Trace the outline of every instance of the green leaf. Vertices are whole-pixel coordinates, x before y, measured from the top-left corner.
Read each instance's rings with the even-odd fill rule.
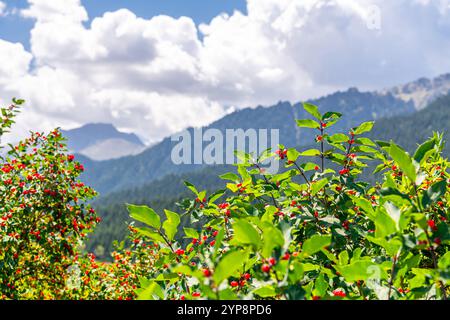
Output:
[[[432,138],[430,139],[419,146],[416,151],[413,157],[416,162],[421,163],[424,158],[424,157],[428,152],[429,151],[433,149],[436,144],[435,138]]]
[[[151,239],[160,243],[164,243],[165,241],[164,239],[159,233],[155,232],[148,228],[136,228],[136,229],[138,233]]]
[[[287,155],[288,160],[294,162],[297,160],[300,155],[300,153],[294,148],[292,148],[288,150]]]
[[[371,131],[374,125],[374,122],[372,121],[368,122],[365,122],[363,123],[353,130],[353,132],[355,135],[359,135],[363,133]]]
[[[180,217],[177,213],[167,210],[165,210],[165,215],[166,213],[167,220],[165,220],[163,224],[163,228],[165,231],[167,238],[171,241],[173,240],[176,233],[177,233],[178,227],[180,223]]]
[[[153,281],[150,281],[148,285],[144,288],[141,288],[138,292],[137,300],[154,300],[160,298],[160,299],[164,299],[164,292],[157,282]]]
[[[233,223],[233,228],[234,232],[233,241],[235,241],[240,244],[251,244],[255,246],[255,247],[259,247],[260,245],[260,237],[258,231],[248,222],[244,220],[238,220],[237,222]]]
[[[415,183],[416,179],[416,170],[411,158],[404,150],[392,142],[388,152],[392,159],[397,163],[399,167],[412,182]]]
[[[262,253],[263,257],[268,258],[272,255],[273,250],[276,248],[283,247],[283,246],[285,242],[283,233],[277,228],[273,226],[270,226],[263,229],[263,246]]]
[[[224,228],[220,228],[217,235],[215,238],[215,242],[216,240],[214,247],[213,259],[215,260],[219,252],[219,249],[222,245],[223,240],[225,236],[225,232]]]
[[[209,203],[213,203],[220,198],[225,194],[225,190],[219,190],[215,192],[209,197],[209,200],[208,198]]]
[[[199,192],[197,190],[193,184],[187,181],[184,181],[185,186],[189,189],[196,195],[198,195]]]
[[[373,141],[368,138],[362,137],[355,139],[355,143],[362,145],[371,146],[376,147],[377,146]]]
[[[132,205],[128,204],[127,207],[131,217],[132,218],[138,221],[146,224],[156,229],[158,229],[161,227],[160,216],[152,209],[147,206],[140,206]]]
[[[237,175],[233,173],[225,173],[225,174],[218,176],[222,179],[225,180],[229,180],[235,182],[236,182],[240,181],[240,177]]]
[[[312,255],[320,251],[325,247],[329,246],[331,243],[331,236],[329,235],[323,236],[325,235],[313,235],[313,236],[305,241],[302,247],[304,253],[309,254],[307,255]]]
[[[215,269],[214,275],[213,277],[215,282],[217,286],[221,284],[224,280],[231,276],[237,271],[241,269],[246,259],[246,254],[240,251],[230,251],[222,258]]]
[[[375,223],[375,236],[378,238],[383,238],[396,232],[397,230],[396,223],[385,211],[381,210],[377,210],[376,214]]]
[[[198,233],[195,229],[189,228],[185,228],[187,227],[183,228],[186,236],[186,238],[198,239],[199,238],[199,234]]]
[[[366,281],[370,278],[372,278],[373,273],[373,269],[378,266],[369,260],[360,260],[350,263],[352,264],[341,266],[335,266],[336,270],[344,277],[346,281],[350,282],[354,282],[359,280]]]
[[[347,135],[340,133],[338,133],[328,137],[327,140],[332,143],[338,143],[347,142],[349,139]]]
[[[320,156],[320,154],[321,154],[319,150],[315,149],[310,149],[308,150],[307,150],[301,153],[300,156]]]
[[[297,126],[300,127],[309,128],[313,128],[315,129],[320,128],[320,124],[313,120],[306,119],[304,120],[296,120]]]
[[[447,252],[439,259],[438,266],[439,268],[444,270],[448,268],[450,265],[450,251],[448,252]]]
[[[310,103],[303,103],[303,108],[310,114],[317,119],[320,120],[322,119],[322,116],[318,110],[318,108],[317,106]],[[318,125],[316,128],[319,127]]]
[[[277,294],[275,288],[272,286],[263,286],[265,287],[261,287],[253,291],[252,293],[262,298],[274,297]]]
[[[447,186],[447,181],[443,180],[433,184],[422,197],[422,203],[423,207],[427,207],[431,204],[435,202],[443,196],[446,192]]]
[[[342,251],[339,255],[339,263],[340,265],[344,265],[348,264],[349,258],[349,256],[348,251]]]
[[[329,285],[327,281],[326,282],[325,277],[323,273],[321,273],[317,278],[315,281],[315,295],[321,297],[325,296]]]
[[[317,194],[321,189],[327,185],[328,181],[328,179],[326,178],[311,184],[311,195],[313,196]]]
[[[372,206],[372,204],[369,200],[362,198],[356,198],[352,201],[365,212],[369,218],[369,219],[374,220],[375,218],[375,212]]]

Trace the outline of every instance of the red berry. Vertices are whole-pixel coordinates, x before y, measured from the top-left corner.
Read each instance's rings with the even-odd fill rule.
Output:
[[[251,277],[252,276],[248,273],[246,273],[242,276],[247,280],[249,280]]]
[[[428,222],[427,223],[430,228],[434,231],[438,230],[437,229],[436,224],[434,220],[428,220]]]
[[[237,287],[239,285],[237,281],[231,281],[230,283],[231,287]]]
[[[335,296],[342,297],[346,297],[346,293],[344,291],[337,289],[333,291],[333,295]]]
[[[206,277],[210,277],[211,275],[211,271],[210,270],[205,268],[204,270],[203,268],[203,275]]]
[[[271,257],[272,258],[268,258],[270,259],[268,260],[271,265],[275,265],[276,263],[276,262],[275,258]]]
[[[269,272],[271,267],[267,264],[263,264],[261,268],[262,272],[268,273]]]

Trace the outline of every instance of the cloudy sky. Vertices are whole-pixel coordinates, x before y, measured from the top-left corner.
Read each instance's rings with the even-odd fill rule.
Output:
[[[19,137],[29,129],[44,130],[59,126],[69,128],[92,122],[112,123],[122,130],[135,132],[149,144],[189,126],[206,125],[236,108],[273,104],[280,100],[298,101],[354,86],[364,89],[377,89],[410,81],[423,76],[432,77],[450,71],[450,0],[153,0],[103,0],[2,0],[0,5],[0,102],[3,106],[14,96],[26,99],[27,104],[13,137]]]

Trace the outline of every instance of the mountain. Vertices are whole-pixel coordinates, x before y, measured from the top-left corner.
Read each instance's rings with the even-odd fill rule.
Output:
[[[135,156],[129,156],[107,161],[91,161],[85,164],[87,170],[82,179],[101,193],[105,193],[138,186],[172,173],[180,174],[201,169],[205,166],[192,164],[184,165],[176,165],[171,160],[171,151],[178,142],[172,142],[170,138],[166,138],[160,143]],[[281,102],[271,107],[258,107],[253,109],[249,108],[232,113],[204,128],[205,129],[217,129],[224,134],[226,129],[279,129],[280,144],[292,146],[303,145],[310,142],[316,133],[309,129],[301,129],[296,126],[295,119],[310,117],[303,109],[300,103],[293,105],[288,102]],[[333,132],[352,127],[362,122],[398,114],[409,114],[415,112],[415,106],[411,101],[407,102],[396,98],[392,94],[386,93],[382,94],[374,92],[361,92],[354,87],[349,90],[335,93],[309,102],[317,104],[322,112],[331,110],[343,113],[345,117],[337,125],[332,127]],[[192,136],[193,129],[188,129]]]
[[[439,97],[450,93],[450,73],[444,74],[433,79],[421,78],[413,82],[412,82],[382,91],[387,94],[390,94],[399,99],[406,101],[412,101],[417,109],[420,110],[424,108],[429,104]]]
[[[83,155],[93,160],[98,160],[98,161],[118,158],[131,155],[135,155],[141,152],[145,149],[145,145],[141,141],[134,133],[124,133],[119,131],[111,124],[96,123],[94,124],[87,124],[79,128],[68,130],[63,130],[62,132],[65,137],[68,138],[68,147],[71,152]]]
[[[415,113],[404,116],[396,116],[376,122],[370,136],[370,138],[388,141],[391,139],[411,153],[415,151],[417,145],[423,142],[435,132],[439,132],[444,134],[444,139],[446,143],[444,150],[444,155],[450,157],[450,93],[446,95],[438,98],[427,107]]]

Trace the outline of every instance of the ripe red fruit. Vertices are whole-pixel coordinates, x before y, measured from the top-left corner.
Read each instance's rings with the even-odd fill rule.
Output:
[[[210,246],[214,246],[216,242],[215,240],[214,240],[210,242]]]
[[[239,286],[243,287],[244,285],[245,287],[246,281],[245,280],[241,280],[239,283]]]
[[[268,273],[269,272],[271,268],[268,264],[263,264],[261,268],[262,272]]]
[[[216,237],[218,235],[218,231],[217,230],[213,232],[212,235],[214,237]]]
[[[203,275],[206,277],[210,277],[211,275],[211,271],[210,270],[205,268],[204,270],[203,268]]]
[[[184,254],[186,252],[182,249],[179,249],[174,252],[178,255],[179,255],[179,256]]]
[[[433,241],[435,244],[440,245],[442,241],[441,240],[439,237],[436,237]]]
[[[346,293],[344,291],[337,289],[333,291],[333,295],[339,297],[346,297]]]
[[[247,280],[249,280],[251,277],[252,276],[248,273],[246,273],[242,276]]]
[[[315,166],[314,169],[316,171],[318,171],[320,169],[319,166]]]
[[[236,287],[240,284],[236,281],[231,281],[230,283],[231,287]]]
[[[438,230],[437,229],[437,228],[436,224],[434,220],[428,220],[428,222],[427,223],[431,230],[432,229],[434,231]]]
[[[275,265],[276,263],[276,262],[275,258],[271,257],[272,258],[268,258],[270,259],[268,260],[271,265]]]
[[[340,170],[339,173],[340,175],[344,175],[349,173],[350,170],[345,168],[345,169]]]
[[[192,296],[195,297],[199,297],[202,295],[198,292],[194,292],[193,294],[192,292]]]
[[[287,252],[286,252],[283,257],[282,260],[289,260],[290,256],[291,255]]]

